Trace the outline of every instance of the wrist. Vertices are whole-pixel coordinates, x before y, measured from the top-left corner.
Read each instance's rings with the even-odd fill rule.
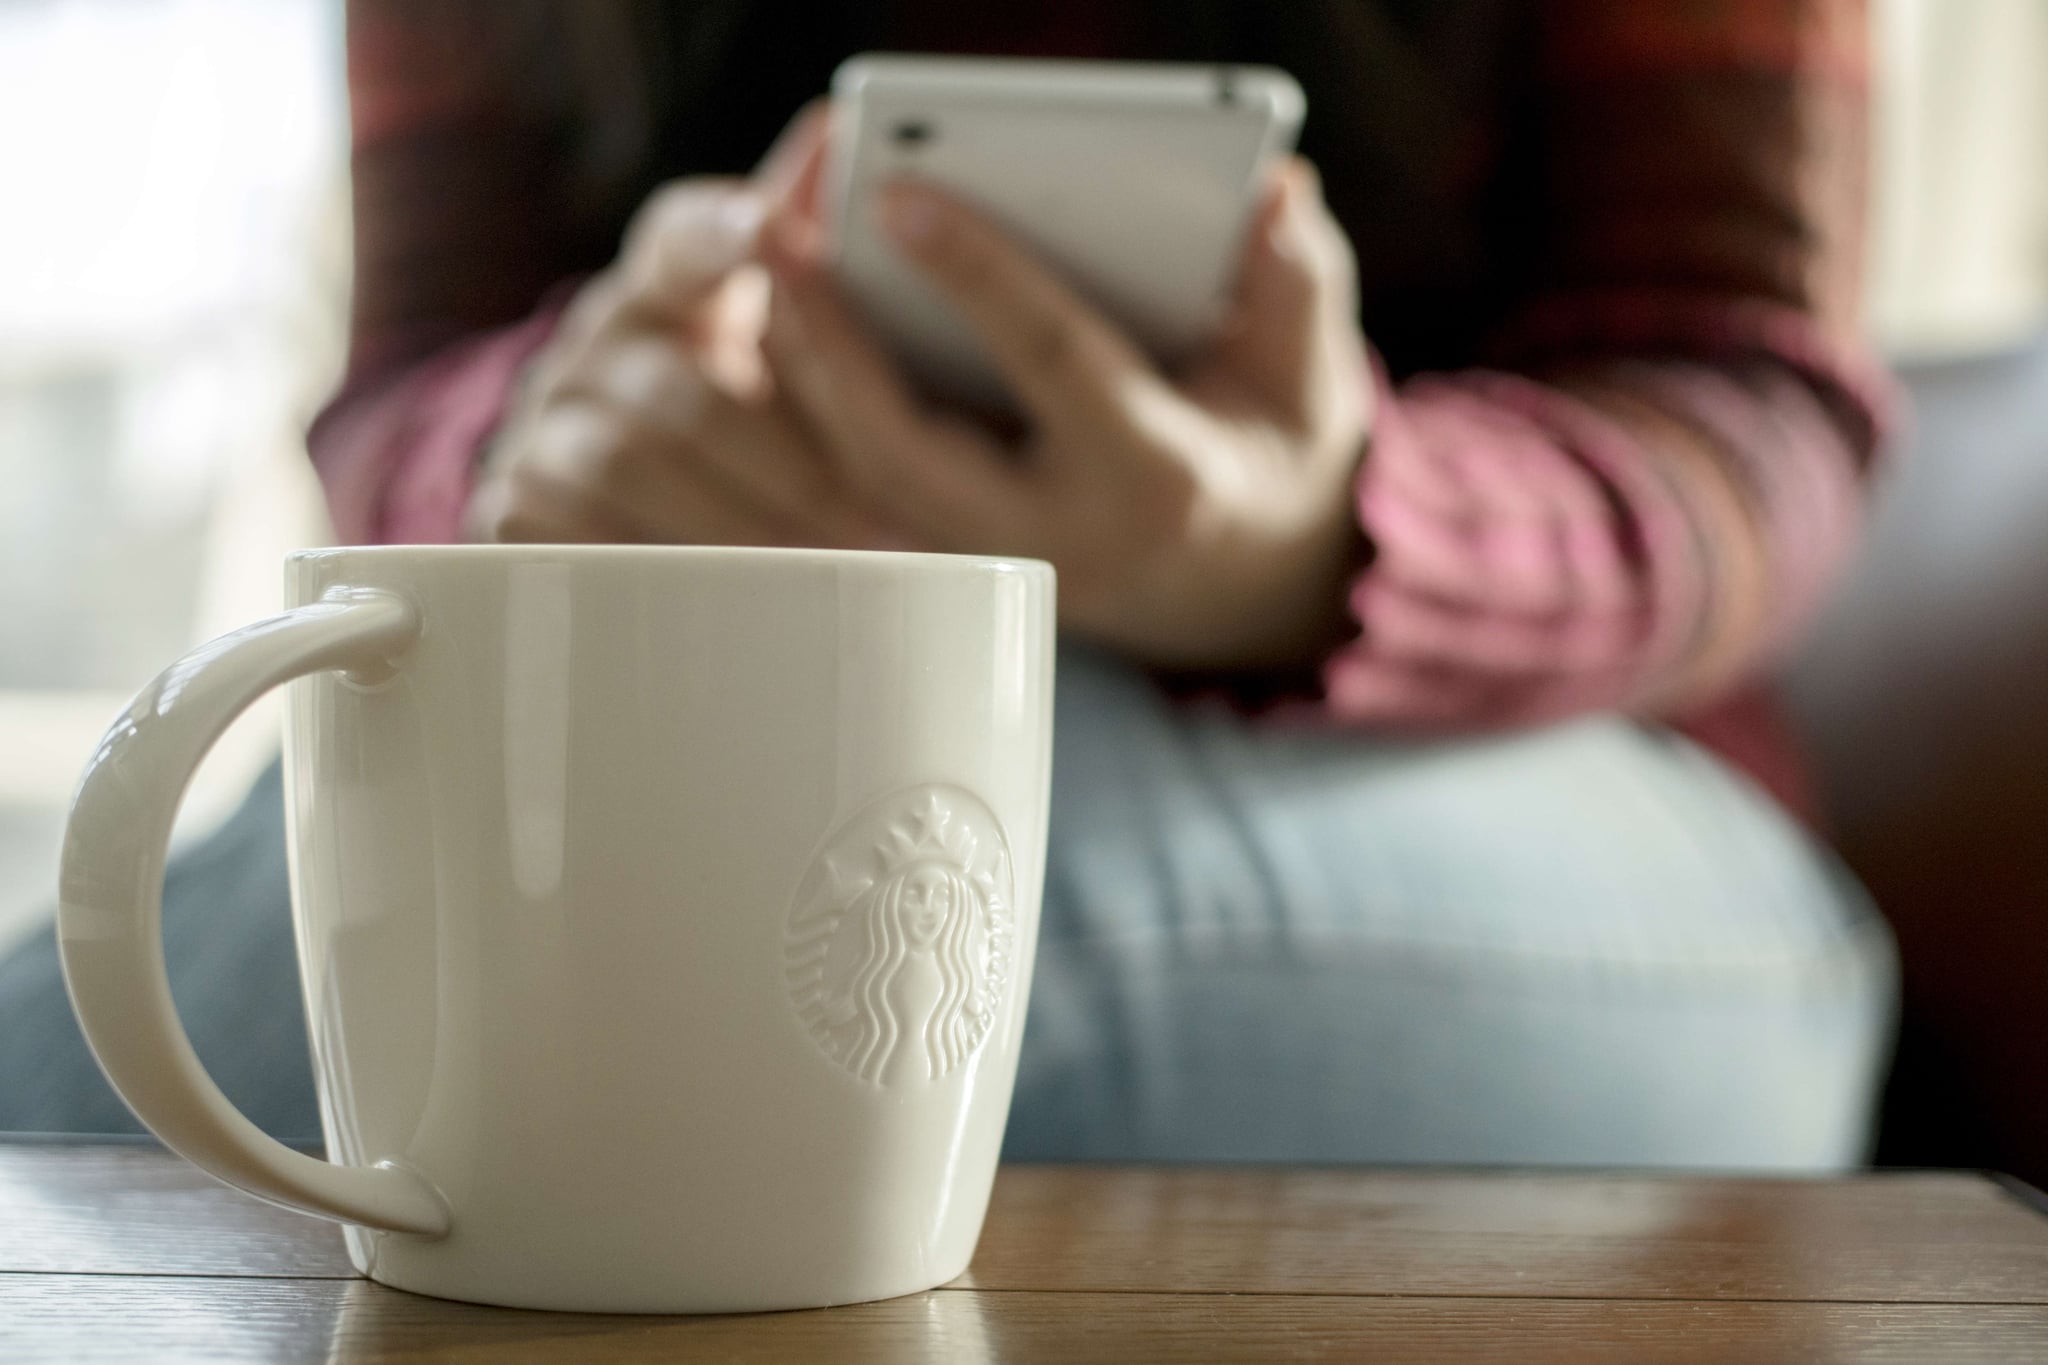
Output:
[[[1163,561],[1112,604],[1079,601],[1067,624],[1076,633],[1153,669],[1210,673],[1292,671],[1317,666],[1356,632],[1349,602],[1353,583],[1370,559],[1370,546],[1355,516],[1348,480],[1317,520],[1280,544],[1266,537],[1224,534],[1197,554]]]

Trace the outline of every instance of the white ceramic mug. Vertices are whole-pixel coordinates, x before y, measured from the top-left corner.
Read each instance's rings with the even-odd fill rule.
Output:
[[[87,768],[65,839],[58,931],[66,976],[85,1034],[118,1092],[166,1143],[221,1179],[276,1203],[344,1221],[354,1263],[376,1281],[436,1295],[517,1306],[613,1311],[741,1311],[871,1300],[936,1286],[964,1271],[980,1231],[1007,1115],[1033,961],[1046,838],[1054,620],[1053,571],[1038,563],[947,556],[613,546],[368,548],[301,552],[287,561],[287,611],[203,646],[163,673],[110,729]],[[232,717],[268,689],[289,680],[286,789],[300,961],[331,1164],[279,1145],[235,1111],[204,1072],[175,1016],[160,950],[160,883],[176,801],[192,769]]]

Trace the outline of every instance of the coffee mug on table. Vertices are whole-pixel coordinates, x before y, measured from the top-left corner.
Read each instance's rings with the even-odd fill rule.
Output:
[[[964,1271],[980,1232],[1009,1106],[1034,956],[1049,795],[1054,586],[1048,565],[971,557],[707,548],[467,546],[310,550],[287,560],[287,611],[201,647],[161,675],[111,728],[88,765],[65,836],[58,932],[66,976],[86,1037],[118,1092],[165,1143],[217,1177],[269,1201],[342,1221],[355,1265],[381,1283],[440,1296],[524,1307],[673,1312],[775,1309],[869,1300],[930,1288]],[[286,681],[286,794],[297,941],[330,1163],[278,1144],[236,1111],[207,1076],[176,1018],[160,948],[161,874],[179,793],[209,745],[249,702]]]

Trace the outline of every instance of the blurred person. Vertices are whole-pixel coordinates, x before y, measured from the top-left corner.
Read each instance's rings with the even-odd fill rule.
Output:
[[[1018,1157],[1599,1163],[1824,1168],[1860,1161],[1887,1048],[1894,976],[1888,936],[1860,892],[1805,829],[1799,765],[1758,677],[1799,630],[1852,541],[1890,393],[1856,336],[1869,69],[1859,0],[1514,0],[846,6],[360,0],[348,16],[358,239],[350,375],[310,437],[343,541],[490,539],[901,548],[1039,556],[1059,569],[1062,624],[1052,845],[1037,976],[1007,1151]],[[1234,313],[1208,356],[1170,375],[972,207],[905,185],[886,200],[886,228],[976,328],[1017,394],[1023,421],[1004,429],[922,403],[831,286],[815,210],[822,116],[802,113],[845,55],[870,49],[1273,63],[1308,91],[1303,150],[1270,184],[1243,248]],[[172,870],[167,935],[189,1024],[229,1094],[274,1132],[311,1138],[318,1126],[292,982],[282,831],[274,776],[216,842]],[[131,1128],[67,1023],[46,940],[0,966],[0,1127]]]

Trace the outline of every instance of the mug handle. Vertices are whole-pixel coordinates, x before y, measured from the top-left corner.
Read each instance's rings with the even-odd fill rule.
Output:
[[[342,1166],[300,1153],[267,1136],[232,1105],[205,1071],[176,1015],[162,950],[161,899],[167,849],[180,798],[199,762],[235,717],[270,689],[299,676],[333,668],[383,678],[419,634],[419,614],[409,601],[385,592],[339,588],[315,603],[291,609],[200,646],[158,676],[107,731],[87,764],[67,825],[62,854],[57,934],[68,992],[89,1045],[118,1094],[165,1144],[217,1178],[273,1203],[308,1213],[390,1231],[441,1237],[451,1229],[451,1212],[439,1191],[418,1172],[386,1161],[369,1167]]]

